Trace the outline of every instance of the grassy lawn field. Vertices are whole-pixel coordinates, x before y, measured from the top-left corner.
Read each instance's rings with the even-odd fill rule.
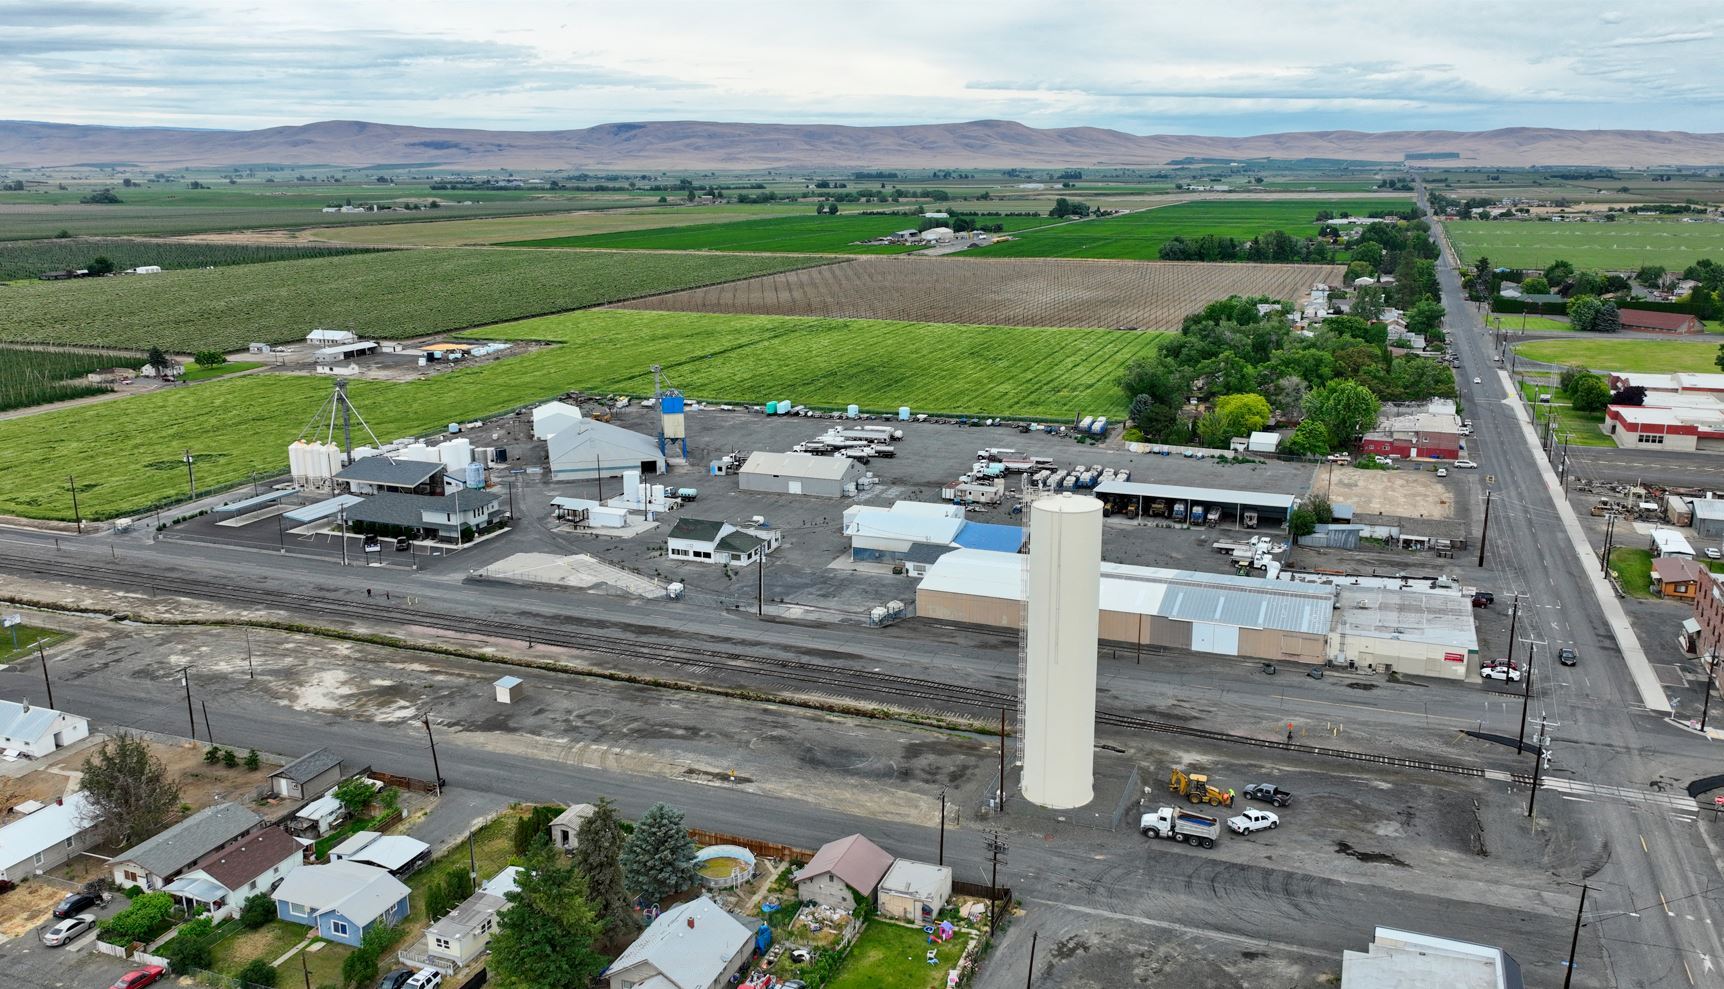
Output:
[[[1494,313],[1489,318],[1492,327],[1508,331],[1543,332],[1573,332],[1573,325],[1565,319],[1531,315]]]
[[[959,937],[933,947],[928,944],[926,935],[918,928],[905,927],[877,919],[872,921],[858,938],[849,955],[835,977],[827,985],[828,989],[942,989],[946,983],[947,973],[958,960],[967,941]],[[931,964],[925,958],[930,948],[936,952],[937,963]]]
[[[242,929],[216,943],[212,948],[213,970],[232,975],[254,959],[274,960],[312,932],[310,928],[280,920],[276,920],[258,929],[249,931]],[[297,961],[292,961],[292,968],[296,975],[299,967]]]
[[[656,362],[691,397],[715,401],[760,402],[776,398],[836,408],[853,402],[876,411],[909,405],[918,411],[1010,415],[1062,419],[1078,414],[1121,415],[1126,401],[1113,383],[1126,363],[1160,345],[1160,333],[966,326],[862,320],[595,310],[487,327],[478,338],[542,340],[568,344],[409,382],[352,381],[348,392],[377,437],[423,434],[451,421],[480,419],[568,391],[651,393],[650,364]],[[243,482],[252,472],[283,469],[287,448],[331,389],[327,379],[306,375],[250,375],[0,421],[0,513],[70,520],[65,464],[77,464],[80,505],[86,519],[131,515],[185,497],[185,470],[180,451],[192,446],[201,491]],[[54,458],[23,456],[24,451],[52,448]]]
[[[1516,345],[1515,349],[1522,357],[1552,364],[1581,366],[1593,370],[1644,373],[1669,373],[1686,372],[1713,373],[1719,370],[1714,361],[1719,352],[1718,344],[1705,342],[1648,341],[1624,339],[1574,339],[1533,341]]]
[[[44,648],[69,637],[66,633],[24,624],[20,624],[9,628],[0,629],[0,663],[4,663],[34,657],[36,643],[40,642]]]
[[[1160,246],[1179,235],[1189,240],[1207,233],[1246,240],[1276,229],[1297,237],[1315,236],[1319,225],[1314,217],[1321,210],[1361,216],[1384,211],[1410,208],[1410,200],[1211,200],[1177,203],[1118,216],[1028,231],[1013,240],[963,253],[967,257],[1063,257],[1141,260],[1156,260]]]
[[[443,332],[796,268],[815,262],[805,258],[652,255],[469,249],[431,249],[351,254],[337,257],[168,272],[149,276],[21,283],[0,292],[0,341],[142,348],[156,345],[173,352],[244,349],[250,341],[281,343],[302,340],[310,330],[328,327],[351,329],[363,338],[402,338]]]
[[[921,216],[908,214],[818,216],[809,209],[801,215],[750,220],[735,223],[683,225],[578,236],[509,242],[501,246],[666,250],[880,254],[906,253],[917,248],[911,245],[861,245],[854,242],[883,237],[918,225]],[[1059,222],[1041,216],[980,217],[982,224],[1003,223],[1009,232]]]
[[[250,362],[240,361],[223,364],[208,368],[196,365],[189,366],[185,374],[180,376],[180,380],[187,381],[207,380],[257,368],[264,366],[261,362]]]
[[[807,214],[812,208],[799,204],[777,203],[689,207],[657,206],[649,208],[555,213],[530,216],[489,218],[427,223],[384,224],[361,227],[322,227],[305,231],[306,238],[364,245],[437,246],[487,245],[534,239],[558,238],[700,224],[725,223],[769,217]]]
[[[1555,429],[1568,432],[1570,445],[1593,447],[1615,447],[1615,442],[1602,432],[1601,427],[1605,420],[1603,413],[1585,413],[1574,410],[1568,400],[1557,388],[1523,381],[1519,384],[1531,408],[1535,426],[1542,436],[1546,416],[1555,416]],[[1547,403],[1537,402],[1539,393],[1549,393],[1553,399]]]
[[[1617,577],[1624,593],[1635,598],[1648,599],[1656,597],[1650,588],[1652,556],[1648,550],[1624,547],[1616,547],[1611,550],[1610,567]]]
[[[1465,265],[1483,255],[1496,265],[1517,268],[1543,268],[1561,258],[1580,268],[1631,272],[1648,263],[1679,271],[1702,258],[1724,259],[1724,224],[1708,222],[1684,223],[1680,219],[1635,217],[1612,222],[1452,221],[1444,225]]]

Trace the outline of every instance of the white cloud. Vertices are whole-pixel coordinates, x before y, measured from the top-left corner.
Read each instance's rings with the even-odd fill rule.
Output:
[[[1044,127],[1092,125],[1147,132],[1237,133],[1313,129],[1471,128],[1514,125],[1724,128],[1719,86],[1691,68],[1724,63],[1713,4],[1684,0],[1660,4],[1657,24],[1681,27],[1624,34],[1622,12],[1570,20],[1552,0],[1535,0],[1514,16],[1541,26],[1535,31],[1480,31],[1502,9],[1478,0],[1414,0],[1388,9],[1368,0],[1334,0],[1321,6],[1252,0],[1227,8],[1089,0],[1063,5],[1007,0],[841,4],[831,0],[761,0],[743,7],[668,0],[652,5],[600,5],[582,0],[493,0],[485,5],[321,0],[243,7],[202,0],[0,0],[0,113],[7,117],[101,123],[252,127],[347,117],[436,126],[554,129],[646,118],[886,124],[1005,117]],[[1685,67],[1648,62],[1640,48],[1681,44]]]

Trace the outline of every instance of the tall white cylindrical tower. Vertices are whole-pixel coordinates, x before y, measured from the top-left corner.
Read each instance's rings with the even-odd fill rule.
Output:
[[[1099,499],[1065,493],[1033,501],[1031,511],[1025,637],[1022,793],[1028,800],[1048,808],[1069,809],[1089,804],[1093,796],[1093,757],[1099,624],[1099,590],[1103,507]]]

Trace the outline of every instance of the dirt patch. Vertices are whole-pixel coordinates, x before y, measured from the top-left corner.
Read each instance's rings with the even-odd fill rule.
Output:
[[[67,890],[45,882],[35,881],[24,883],[9,893],[0,896],[0,936],[8,938],[23,936],[37,928],[48,915],[53,906],[66,895]]]
[[[1398,470],[1366,470],[1345,466],[1326,467],[1316,473],[1311,491],[1315,494],[1326,494],[1331,503],[1351,504],[1361,514],[1391,516],[1408,519],[1425,518],[1447,519],[1455,517],[1455,478],[1437,478],[1434,472],[1410,465]]]
[[[5,812],[22,803],[33,800],[46,804],[65,795],[68,790],[69,777],[62,773],[51,772],[44,769],[37,769],[17,778],[0,778],[0,826],[11,822],[12,816]]]
[[[1346,855],[1366,864],[1389,864],[1404,868],[1410,868],[1409,864],[1389,853],[1371,852],[1356,849],[1348,842],[1341,840],[1336,842],[1335,852]]]

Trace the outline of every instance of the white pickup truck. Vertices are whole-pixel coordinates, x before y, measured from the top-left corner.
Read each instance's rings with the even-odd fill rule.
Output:
[[[1278,827],[1278,816],[1274,812],[1251,808],[1227,820],[1228,828],[1238,834],[1243,835]]]

